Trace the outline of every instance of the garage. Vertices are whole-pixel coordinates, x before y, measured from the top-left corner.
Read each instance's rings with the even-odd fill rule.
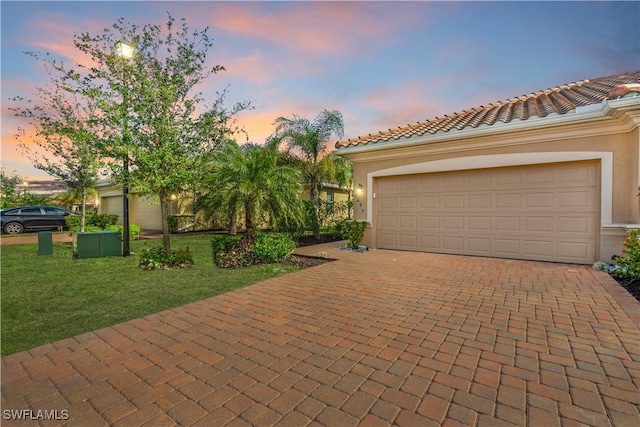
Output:
[[[123,214],[123,199],[121,194],[117,196],[100,197],[102,198],[100,203],[101,209],[100,208],[101,213],[112,214],[118,215],[118,223],[122,224],[121,218]]]
[[[548,261],[590,264],[596,260],[597,228],[599,221],[599,166],[597,161],[559,163],[379,177],[376,181],[375,214],[375,232],[378,248]]]

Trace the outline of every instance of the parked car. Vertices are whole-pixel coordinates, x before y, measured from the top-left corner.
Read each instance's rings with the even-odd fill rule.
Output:
[[[1,229],[3,233],[10,234],[18,234],[27,231],[34,231],[60,229],[66,227],[65,222],[65,217],[71,215],[76,215],[76,214],[55,206],[21,206],[17,207],[7,208],[0,211]]]

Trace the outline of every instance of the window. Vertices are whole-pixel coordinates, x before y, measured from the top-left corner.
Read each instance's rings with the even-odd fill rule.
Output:
[[[67,213],[63,210],[58,208],[52,207],[45,207],[43,208],[44,210],[46,215],[57,216],[63,216]]]
[[[24,215],[28,215],[32,216],[37,215],[42,215],[40,208],[25,208],[21,210],[21,214]]]
[[[334,200],[335,196],[333,191],[327,191],[327,209],[330,214],[333,214],[334,210]]]

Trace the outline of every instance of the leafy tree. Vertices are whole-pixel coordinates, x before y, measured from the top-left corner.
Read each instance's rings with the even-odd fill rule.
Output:
[[[298,169],[280,163],[283,153],[279,151],[277,143],[271,142],[264,145],[259,145],[250,143],[240,146],[234,141],[229,141],[215,151],[205,182],[210,188],[209,200],[216,208],[221,203],[229,207],[228,213],[235,210],[244,214],[246,231],[235,249],[239,249],[244,254],[252,251],[256,241],[256,233],[259,222],[269,220],[273,225],[285,227],[302,220],[303,209],[299,194],[301,190],[300,173]],[[206,204],[206,199],[202,202]]]
[[[4,170],[0,170],[0,208],[5,208],[10,207],[17,206],[17,201],[19,198],[19,191],[17,186],[21,182],[21,178],[16,175],[8,175]]]
[[[97,35],[82,33],[74,36],[74,46],[91,59],[91,66],[77,65],[75,69],[60,68],[68,89],[95,104],[99,111],[97,119],[103,154],[114,159],[109,165],[113,178],[143,195],[153,196],[159,199],[162,218],[164,250],[170,254],[169,206],[171,194],[178,193],[193,185],[197,177],[197,164],[199,156],[210,151],[226,135],[234,132],[234,114],[251,106],[247,103],[239,103],[229,110],[223,107],[226,90],[211,104],[204,105],[204,98],[196,89],[207,78],[223,70],[223,66],[207,64],[207,53],[213,45],[207,29],[191,31],[183,18],[179,26],[169,14],[165,25],[138,25],[126,22],[121,18],[110,28]],[[117,44],[126,39],[135,53],[128,59],[118,56]]]
[[[69,89],[65,81],[66,76],[59,73],[60,69],[56,61],[32,53],[31,55],[42,60],[51,80],[50,85],[36,88],[38,103],[32,106],[32,101],[26,101],[19,97],[12,99],[22,105],[10,109],[19,117],[26,119],[35,131],[35,136],[31,138],[31,143],[22,143],[21,146],[30,158],[35,167],[60,180],[66,188],[80,198],[82,217],[80,230],[84,232],[86,220],[86,207],[87,195],[95,186],[99,177],[99,170],[104,166],[97,142],[99,138],[95,133],[94,118],[97,114],[96,105],[83,99]],[[27,130],[21,127],[18,134],[18,138],[27,136]]]
[[[349,185],[352,179],[352,172],[351,163],[346,159],[329,152],[328,147],[331,136],[341,138],[344,133],[344,128],[342,114],[336,110],[324,110],[312,121],[294,114],[291,118],[283,117],[276,119],[276,130],[275,137],[286,144],[291,160],[302,172],[304,182],[310,185],[310,200],[314,207],[313,211],[312,226],[313,232],[316,239],[320,238],[319,211],[319,196],[323,183],[334,182],[340,185]]]
[[[26,188],[22,191],[19,190],[18,186],[23,180],[20,176],[13,174],[7,174],[4,170],[0,170],[0,208],[4,209],[5,208],[27,205],[39,205],[46,204],[50,201],[48,197],[29,192]]]

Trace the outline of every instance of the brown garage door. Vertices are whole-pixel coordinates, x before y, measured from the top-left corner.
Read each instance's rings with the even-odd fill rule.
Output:
[[[571,162],[564,163],[384,177],[377,180],[376,233],[379,248],[537,260],[591,264],[596,258],[596,227],[598,219],[598,168],[596,162]]]

